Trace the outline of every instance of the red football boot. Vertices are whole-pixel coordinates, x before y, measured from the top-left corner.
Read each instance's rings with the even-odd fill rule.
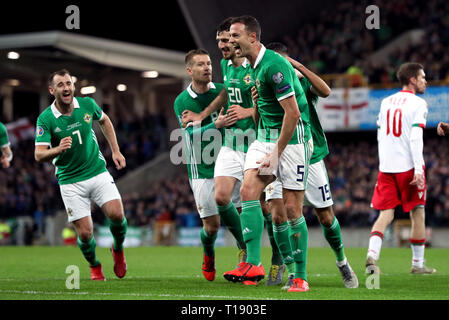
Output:
[[[102,266],[100,263],[99,265],[98,265],[94,267],[90,266],[91,270],[91,279],[93,280],[102,281],[106,281],[106,280],[103,273]]]
[[[245,282],[243,281],[257,282],[261,281],[265,277],[265,272],[262,265],[258,266],[247,262],[243,262],[239,264],[238,268],[227,272],[223,275],[226,280],[234,282]]]
[[[304,292],[309,291],[309,287],[308,282],[300,278],[296,278],[294,279],[292,284],[288,290],[288,292]]]
[[[127,270],[127,266],[126,261],[124,255],[124,250],[123,250],[119,252],[114,251],[113,245],[111,249],[111,250],[114,262],[114,272],[118,278],[123,278],[126,274]]]
[[[210,257],[203,254],[203,261],[202,268],[202,272],[204,276],[208,281],[212,281],[214,280],[216,275],[215,262],[214,256]]]

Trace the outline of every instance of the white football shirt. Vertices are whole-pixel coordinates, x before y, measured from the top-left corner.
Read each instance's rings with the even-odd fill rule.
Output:
[[[428,110],[426,101],[410,91],[403,90],[382,100],[380,111],[377,122],[378,131],[377,136],[378,141],[379,163],[379,171],[387,173],[394,173],[405,172],[415,167],[414,164],[410,142],[410,138],[412,127],[417,126],[424,129],[426,126],[426,119]],[[424,161],[421,155],[422,160],[420,161],[424,167]]]

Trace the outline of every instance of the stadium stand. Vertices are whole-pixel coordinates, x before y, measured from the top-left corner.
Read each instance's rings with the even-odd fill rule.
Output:
[[[389,84],[396,82],[395,71],[400,64],[407,61],[421,62],[426,66],[427,78],[434,81],[443,80],[448,81],[449,71],[449,55],[444,49],[449,43],[449,20],[443,12],[448,12],[449,4],[443,0],[434,0],[426,2],[411,0],[389,1],[382,0],[378,1],[359,1],[355,4],[351,1],[342,1],[336,4],[331,15],[323,11],[315,21],[301,26],[298,31],[285,36],[279,39],[287,44],[290,49],[291,55],[301,61],[319,74],[337,74],[346,73],[351,66],[357,66],[362,70],[362,74],[367,77],[370,84]],[[375,52],[400,35],[416,28],[424,25],[424,32],[418,44],[401,43],[400,47],[390,54],[385,62],[379,62],[370,58]],[[365,7],[374,4],[381,8],[380,29],[373,32],[364,26],[365,21],[359,17],[366,16]]]
[[[395,69],[405,61],[423,62],[429,81],[449,81],[449,54],[446,49],[449,42],[449,2],[442,0],[434,0],[423,2],[415,0],[381,1],[362,1],[355,4],[351,1],[338,1],[332,15],[323,13],[293,32],[278,39],[288,45],[293,56],[319,74],[334,74],[361,73],[366,79],[366,84],[390,87],[395,80]],[[42,235],[47,227],[47,218],[55,215],[63,207],[52,164],[39,164],[34,161],[34,141],[26,140],[14,146],[14,158],[12,167],[0,171],[0,221],[9,223],[11,230],[9,239],[16,244],[29,244]],[[359,138],[355,142],[352,133],[327,133],[331,153],[325,158],[334,200],[334,211],[343,227],[368,227],[375,220],[377,213],[369,206],[377,175],[377,146],[374,132],[358,133]],[[130,226],[143,226],[154,225],[159,221],[174,221],[177,227],[201,226],[184,168],[181,175],[153,180],[151,187],[133,191],[121,190],[126,213]],[[146,113],[142,116],[136,116],[119,108],[111,116],[114,122],[120,147],[127,160],[127,169],[118,172],[108,160],[108,168],[115,179],[124,178],[135,170],[169,149],[168,135],[174,121],[165,114],[157,115]],[[428,190],[426,212],[426,224],[430,226],[449,226],[449,164],[446,156],[449,152],[449,146],[430,128],[425,131],[425,157],[427,168]],[[400,49],[393,50],[384,62],[376,63],[369,58],[418,25],[424,26],[421,40],[415,43],[402,41]],[[381,18],[381,29],[373,32],[358,23],[364,23],[365,9],[370,3],[382,7]],[[97,134],[98,140],[106,159],[110,159],[110,151],[102,134]],[[305,209],[305,216],[310,226],[317,226],[318,222],[310,209]],[[104,224],[104,217],[97,208],[93,212],[94,222]],[[23,233],[18,237],[12,236],[18,229]],[[36,114],[29,118],[34,124]]]

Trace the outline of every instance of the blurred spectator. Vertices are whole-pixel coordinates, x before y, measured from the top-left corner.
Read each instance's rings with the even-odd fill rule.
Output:
[[[44,234],[45,216],[45,214],[44,209],[42,204],[39,204],[34,212],[33,218],[34,216],[34,221],[36,229],[36,236],[39,237]]]
[[[425,67],[428,81],[449,79],[449,54],[446,49],[449,45],[449,2],[444,0],[421,1],[417,0],[400,0],[396,1],[380,0],[369,1],[365,0],[359,1],[346,0],[332,3],[332,15],[323,10],[318,17],[314,17],[312,22],[302,21],[297,32],[285,35],[280,39],[290,48],[290,55],[311,68],[311,70],[319,74],[330,74],[345,73],[354,61],[364,61],[360,66],[371,84],[389,84],[396,82],[395,73],[399,65],[407,61],[421,62]],[[425,33],[421,43],[415,46],[408,44],[391,54],[386,64],[379,64],[369,61],[369,56],[403,33],[414,29],[423,29]],[[380,15],[380,29],[369,30],[365,26],[365,10],[368,5],[375,5],[379,7]]]
[[[76,233],[73,226],[70,224],[66,224],[66,225],[62,232],[62,237],[64,245],[76,246],[77,244],[77,238]]]
[[[8,245],[10,240],[11,228],[7,222],[5,220],[1,219],[0,220],[0,245]]]

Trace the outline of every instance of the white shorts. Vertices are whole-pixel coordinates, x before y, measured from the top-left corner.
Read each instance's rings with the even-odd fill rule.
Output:
[[[267,188],[264,189],[265,195],[265,201],[268,201],[274,199],[282,199],[283,197],[282,185],[277,178],[276,180],[271,183],[265,187]]]
[[[313,150],[313,142],[311,138],[310,140],[304,144],[293,144],[287,145],[280,157],[278,167],[271,172],[267,173],[274,175],[282,184],[282,188],[293,190],[305,190],[307,184],[308,170],[310,160]],[[255,140],[250,146],[247,153],[245,163],[244,170],[253,169],[257,169],[261,165],[256,162],[262,159],[269,153],[271,153],[275,146],[275,143],[268,143]]]
[[[333,205],[332,194],[331,196],[330,186],[325,165],[324,160],[322,160],[309,166],[309,172],[307,186],[305,193],[304,206],[310,206],[314,208],[325,208],[329,207]]]
[[[227,177],[232,177],[237,179],[235,186],[233,191],[231,200],[237,208],[241,207],[240,188],[243,180],[244,168],[246,153],[240,151],[236,151],[228,147],[222,146],[216,160],[214,172],[214,177],[224,176]]]
[[[94,201],[101,208],[106,202],[117,199],[122,199],[113,178],[109,172],[105,172],[86,180],[69,184],[60,185],[61,194],[68,216],[68,221],[72,222],[91,215],[91,201]]]
[[[245,162],[245,158],[246,154],[244,152],[236,151],[226,146],[222,146],[216,159],[214,173],[214,177],[222,176],[233,177],[240,181],[243,181],[244,166]]]
[[[201,219],[218,214],[217,206],[215,200],[215,196],[214,179],[194,179],[189,181],[192,190],[199,215]],[[240,194],[239,190],[241,185],[239,181],[237,181],[231,199],[237,208],[241,207]]]
[[[194,180],[189,180],[190,184],[194,197],[197,208],[200,218],[204,218],[218,214],[216,205],[215,201],[214,190],[214,179],[192,179]]]
[[[307,187],[305,192],[304,205],[313,207],[314,208],[326,208],[333,205],[333,202],[328,179],[326,168],[323,160],[320,161],[309,166],[309,172],[307,182]],[[274,182],[267,186],[265,190],[266,194],[266,201],[282,198],[282,185],[277,179]]]

